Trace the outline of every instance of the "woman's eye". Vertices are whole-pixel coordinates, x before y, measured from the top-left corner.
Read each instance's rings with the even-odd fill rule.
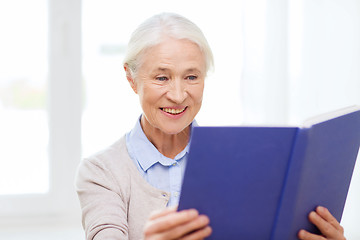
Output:
[[[196,80],[197,78],[197,76],[194,76],[190,75],[192,76],[187,76],[187,79],[190,80]]]
[[[168,78],[164,76],[159,77],[155,78],[160,81],[164,81],[168,80]]]

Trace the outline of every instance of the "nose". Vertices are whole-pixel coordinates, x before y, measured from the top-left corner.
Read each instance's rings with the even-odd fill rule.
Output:
[[[188,94],[186,88],[184,81],[181,79],[175,79],[175,80],[171,82],[170,87],[167,94],[169,99],[170,100],[175,103],[178,104],[180,104],[184,102]]]

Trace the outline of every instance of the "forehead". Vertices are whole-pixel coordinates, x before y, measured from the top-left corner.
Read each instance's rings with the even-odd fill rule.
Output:
[[[196,69],[205,73],[205,57],[203,53],[197,44],[185,39],[166,38],[160,43],[146,50],[143,54],[141,58],[142,63],[140,69],[146,70],[148,71],[154,69],[166,69],[175,70],[192,69]]]

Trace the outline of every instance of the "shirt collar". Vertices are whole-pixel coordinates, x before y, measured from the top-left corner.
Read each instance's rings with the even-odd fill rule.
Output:
[[[165,166],[169,166],[181,159],[188,153],[189,149],[189,142],[187,146],[173,159],[166,157],[158,151],[154,145],[148,140],[145,134],[142,129],[140,122],[141,115],[139,119],[136,123],[134,127],[127,135],[128,150],[131,157],[135,158],[138,162],[143,170],[146,171],[152,166],[158,162]],[[191,130],[194,126],[198,126],[195,120],[191,124]]]

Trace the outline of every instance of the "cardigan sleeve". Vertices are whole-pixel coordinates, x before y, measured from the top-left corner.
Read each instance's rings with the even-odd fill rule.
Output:
[[[79,166],[76,182],[76,187],[82,211],[82,222],[87,240],[128,240],[127,206],[127,201],[124,197],[123,193],[116,182],[110,170],[98,159],[91,158],[93,159],[84,159]]]

